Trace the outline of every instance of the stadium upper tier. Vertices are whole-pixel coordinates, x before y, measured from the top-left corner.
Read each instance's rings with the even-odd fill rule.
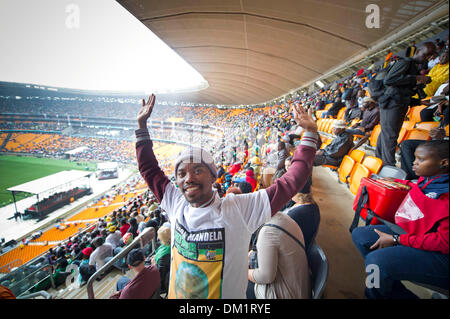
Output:
[[[59,88],[55,91],[43,86],[38,86],[21,83],[0,82],[0,109],[1,121],[7,121],[16,118],[26,119],[30,121],[67,122],[76,123],[90,121],[94,121],[98,124],[109,122],[113,119],[115,124],[126,124],[136,126],[135,120],[141,106],[144,95],[136,96],[125,95],[109,96],[81,90],[78,95],[71,90]],[[152,116],[152,121],[156,126],[162,121],[178,126],[197,124],[202,125],[204,129],[210,126],[217,130],[217,126],[224,127],[236,125],[236,119],[245,117],[247,121],[254,120],[268,111],[271,107],[228,109],[221,109],[216,107],[200,106],[193,107],[180,104],[168,104],[160,101],[159,95]]]

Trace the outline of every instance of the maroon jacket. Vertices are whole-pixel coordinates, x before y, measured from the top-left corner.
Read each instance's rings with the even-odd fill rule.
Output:
[[[151,299],[151,298],[158,288],[160,284],[160,274],[158,268],[153,264],[146,267],[139,273],[119,292],[111,296],[110,299]]]
[[[304,132],[300,145],[296,148],[289,170],[282,177],[277,179],[271,186],[265,189],[270,200],[272,215],[279,211],[292,197],[302,189],[312,171],[312,166],[315,156],[317,142],[318,138],[317,134]],[[164,195],[165,187],[170,181],[159,166],[153,150],[153,144],[151,140],[147,129],[137,129],[136,134],[137,141],[136,146],[137,160],[139,171],[146,182],[149,188],[155,196],[159,203],[162,201]]]

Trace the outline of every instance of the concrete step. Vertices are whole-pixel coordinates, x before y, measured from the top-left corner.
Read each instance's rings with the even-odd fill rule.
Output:
[[[115,291],[115,286],[117,281],[123,274],[118,270],[114,269],[110,272],[100,281],[95,280],[93,284],[94,293],[95,299],[108,299]],[[86,284],[80,287],[76,284],[65,288],[64,287],[57,290],[51,289],[57,293],[53,293],[55,299],[88,299],[87,286]]]
[[[115,285],[118,279],[114,278],[109,278],[107,279],[102,280],[101,285],[100,285],[94,290],[95,298],[96,299],[109,299],[109,298],[115,291]]]

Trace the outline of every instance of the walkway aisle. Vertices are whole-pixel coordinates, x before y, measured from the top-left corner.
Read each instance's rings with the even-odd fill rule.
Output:
[[[329,273],[327,285],[325,291],[324,298],[329,299],[358,299],[365,298],[364,293],[364,284],[366,275],[364,271],[364,261],[352,242],[351,235],[348,229],[352,221],[354,214],[352,207],[354,197],[344,184],[337,183],[337,176],[327,168],[321,167],[314,167],[313,172],[313,181],[312,190],[313,196],[320,208],[321,218],[318,234],[316,238],[317,243],[322,247],[329,261]]]

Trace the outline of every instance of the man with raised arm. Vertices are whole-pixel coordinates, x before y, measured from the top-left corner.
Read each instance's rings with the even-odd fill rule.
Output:
[[[311,173],[316,150],[317,136],[317,126],[310,113],[306,113],[301,106],[294,106],[295,121],[305,130],[301,143],[295,151],[290,169],[270,187],[252,193],[240,195],[230,194],[221,199],[213,188],[217,175],[212,155],[200,148],[188,147],[181,152],[175,162],[175,186],[160,168],[152,148],[153,144],[147,129],[147,121],[151,114],[155,103],[155,97],[152,93],[147,102],[143,101],[142,107],[137,117],[138,124],[136,148],[138,167],[148,186],[169,216],[171,225],[171,271],[168,298],[221,298],[244,299],[246,294],[248,263],[248,249],[251,235],[285,205],[295,194],[301,190]]]

